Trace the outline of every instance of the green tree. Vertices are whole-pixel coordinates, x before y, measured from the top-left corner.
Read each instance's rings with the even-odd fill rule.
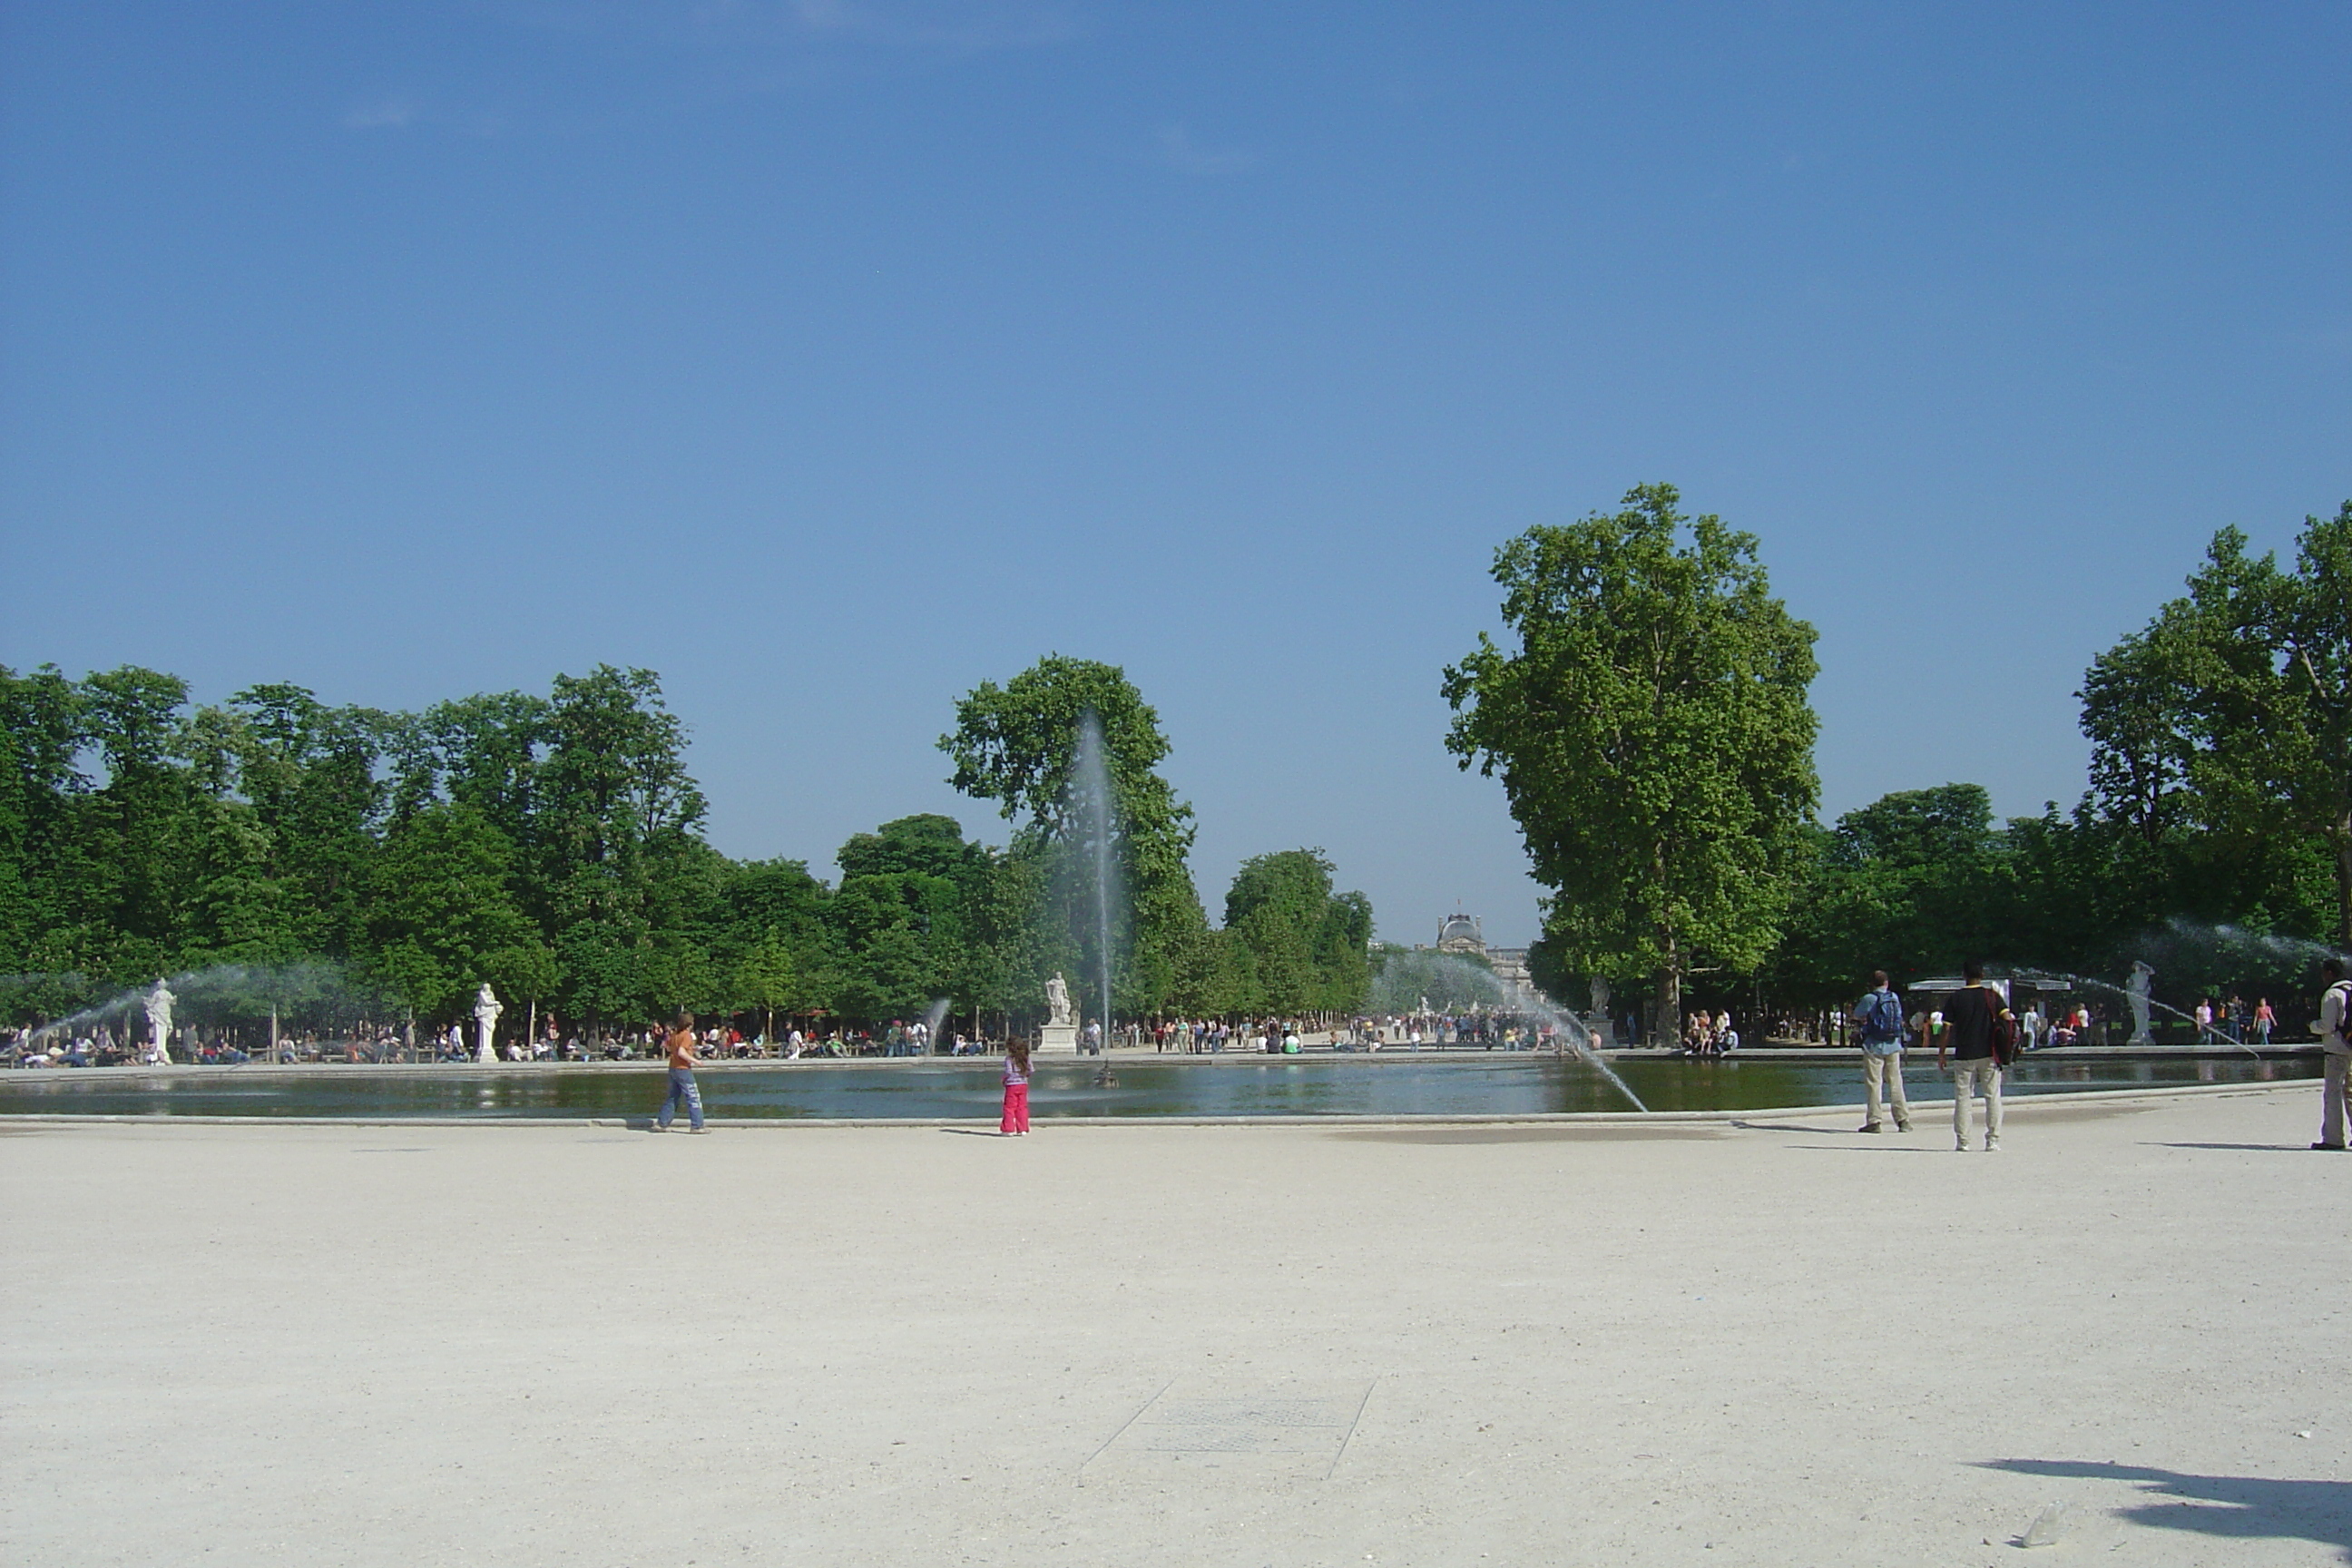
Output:
[[[1492,574],[1506,591],[1501,613],[1519,646],[1508,654],[1482,634],[1478,649],[1444,672],[1443,692],[1456,713],[1446,744],[1468,766],[1500,776],[1538,880],[1550,889],[1541,944],[1559,968],[1621,978],[1652,971],[1662,1016],[1678,1016],[1684,976],[1705,965],[1748,971],[1776,943],[1818,792],[1811,755],[1817,723],[1806,694],[1816,669],[1813,630],[1772,596],[1753,535],[1726,528],[1713,514],[1685,519],[1671,485],[1637,486],[1616,513],[1531,529],[1498,550]]]
[[[1239,977],[1245,989],[1239,1006],[1288,1015],[1308,1009],[1350,1011],[1361,1003],[1370,980],[1367,953],[1371,924],[1370,904],[1360,892],[1333,893],[1333,864],[1318,849],[1296,849],[1255,857],[1241,865],[1226,898],[1224,926],[1230,941],[1238,944]]]
[[[829,907],[845,955],[836,999],[844,1014],[877,1022],[919,1016],[936,997],[950,994],[963,955],[963,875],[978,847],[965,844],[959,823],[943,816],[923,815],[898,819],[849,839],[835,855],[844,876]]]
[[[1091,710],[1101,727],[1118,825],[1118,870],[1128,901],[1114,935],[1115,987],[1118,1007],[1136,1013],[1157,1012],[1171,994],[1179,966],[1206,925],[1186,859],[1193,838],[1192,813],[1156,770],[1171,751],[1155,713],[1118,667],[1050,655],[1001,687],[986,681],[956,704],[957,729],[938,742],[956,764],[950,782],[964,795],[997,802],[1003,817],[1016,824],[1014,853],[1045,861],[1069,847],[1077,830],[1071,787],[1082,718]],[[1092,970],[1080,961],[1097,944],[1077,897],[1064,897],[1040,933],[1043,963]]]
[[[2243,532],[2231,527],[2216,533],[2202,565],[2187,580],[2188,592],[2095,662],[2083,687],[2083,729],[2093,743],[2092,796],[2101,813],[2157,844],[2189,829],[2233,850],[2278,836],[2298,838],[2329,858],[2336,889],[2331,935],[2338,945],[2352,946],[2352,500],[2330,517],[2307,517],[2289,571],[2272,553],[2252,556]]]
[[[774,1042],[774,1016],[777,1009],[792,1010],[800,998],[800,978],[791,945],[779,931],[766,931],[738,961],[734,969],[731,1001],[733,1009],[759,1010],[764,1016],[763,1039],[772,1048]]]
[[[708,1003],[719,979],[693,948],[695,929],[719,890],[723,868],[698,834],[707,805],[684,766],[684,728],[664,705],[656,674],[601,666],[583,678],[559,676],[543,721],[544,759],[532,767],[530,837],[538,847],[537,882],[547,903],[546,919],[574,1009],[602,1019],[651,1018],[677,1006]]]
[[[7,749],[0,760],[0,977],[10,1016],[56,1015],[86,999],[87,977],[80,972],[96,944],[75,892],[92,879],[78,829],[79,814],[92,785],[76,763],[85,736],[81,695],[53,665],[21,675],[0,666],[0,738]]]
[[[199,833],[205,788],[185,763],[187,685],[177,678],[132,666],[90,675],[79,685],[85,742],[98,752],[105,782],[81,800],[77,816],[78,867],[89,879],[75,892],[79,921],[93,938],[92,966],[118,981],[162,972],[178,957],[180,921],[188,900],[190,872],[200,863],[191,850]]]
[[[369,931],[376,969],[418,1016],[442,1023],[467,1011],[470,996],[486,980],[509,1001],[544,997],[556,988],[553,957],[510,893],[513,846],[478,809],[461,803],[437,803],[415,812],[387,833],[368,893]]]

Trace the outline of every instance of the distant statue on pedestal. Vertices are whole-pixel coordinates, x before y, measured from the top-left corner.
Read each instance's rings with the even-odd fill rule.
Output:
[[[1597,1044],[1613,1041],[1614,1026],[1611,1016],[1612,989],[1607,977],[1595,975],[1589,982],[1590,1008],[1587,1020]]]
[[[2154,1045],[2150,1031],[2151,985],[2154,970],[2143,961],[2135,961],[2132,973],[2126,985],[2128,1005],[2133,1016],[2134,1028],[2127,1044],[2132,1047]]]
[[[151,1026],[152,1047],[148,1059],[165,1066],[172,1063],[169,1042],[175,997],[160,976],[153,988],[145,1000],[144,1009]]]
[[[1056,971],[1045,988],[1050,1016],[1040,1030],[1035,1050],[1042,1055],[1076,1054],[1079,1048],[1078,1033],[1067,985],[1062,974]]]
[[[489,984],[484,981],[478,991],[474,1011],[478,1025],[478,1061],[482,1064],[494,1064],[498,1059],[494,1046],[495,1026],[504,1009]]]

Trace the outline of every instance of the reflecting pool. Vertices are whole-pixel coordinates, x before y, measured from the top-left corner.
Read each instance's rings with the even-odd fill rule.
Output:
[[[647,1116],[664,1097],[661,1066],[542,1065],[497,1068],[436,1067],[191,1068],[163,1074],[76,1068],[0,1074],[0,1113],[173,1116],[565,1119]],[[1475,1058],[1112,1058],[1118,1085],[1097,1089],[1094,1061],[1038,1063],[1032,1089],[1033,1117],[1455,1115],[1621,1111],[1631,1109],[1603,1079],[1571,1058],[1482,1056]],[[707,1108],[716,1120],[992,1119],[999,1102],[998,1063],[978,1060],[767,1063],[713,1065],[698,1075]],[[1759,1056],[1717,1060],[1620,1059],[1614,1066],[1653,1110],[1744,1110],[1860,1102],[1859,1061],[1778,1061]],[[2317,1057],[2260,1060],[2248,1057],[2151,1059],[2117,1058],[2025,1058],[2012,1071],[2007,1092],[2021,1095],[2315,1078]],[[1918,1099],[1948,1098],[1948,1082],[1927,1061],[1910,1060],[1906,1084]]]

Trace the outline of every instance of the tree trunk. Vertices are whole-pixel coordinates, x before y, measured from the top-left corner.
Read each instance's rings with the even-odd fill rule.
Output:
[[[1664,963],[1657,974],[1657,1023],[1653,1043],[1671,1047],[1680,1043],[1682,1025],[1681,1006],[1683,963],[1674,934],[1669,931],[1663,933]]]
[[[2352,817],[2341,823],[2334,835],[2335,868],[2338,902],[2338,929],[2337,946],[2344,951],[2352,952]]]

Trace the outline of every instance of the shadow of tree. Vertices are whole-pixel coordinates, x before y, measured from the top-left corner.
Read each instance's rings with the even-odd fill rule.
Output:
[[[2115,1510],[2116,1516],[2142,1525],[2237,1540],[2305,1540],[2338,1549],[2337,1561],[2352,1563],[2352,1482],[2200,1475],[2164,1469],[2111,1463],[2011,1459],[1984,1462],[1980,1467],[2040,1477],[2133,1481],[2157,1501]]]

